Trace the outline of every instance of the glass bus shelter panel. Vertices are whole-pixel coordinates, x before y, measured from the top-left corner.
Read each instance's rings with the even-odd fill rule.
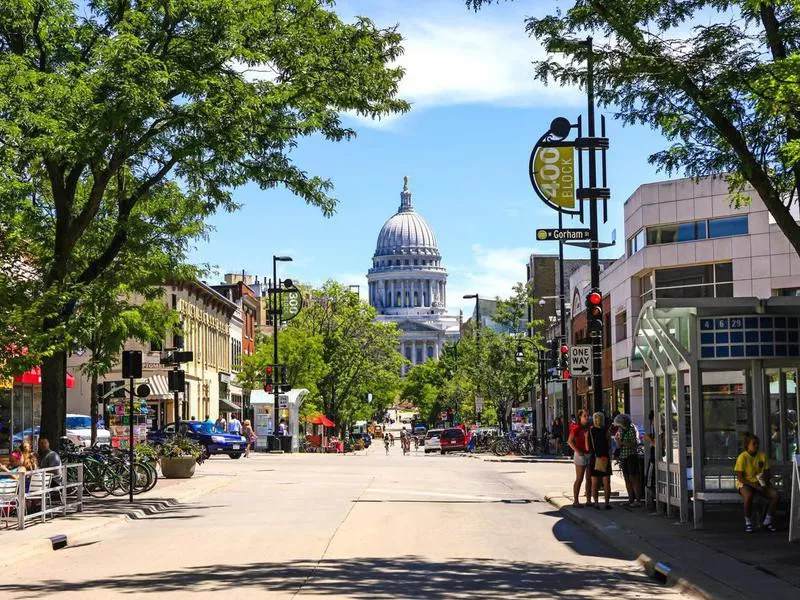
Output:
[[[735,489],[735,480],[734,467],[737,456],[744,450],[744,434],[753,431],[752,406],[752,393],[749,385],[750,371],[706,371],[701,374],[703,414],[703,467],[704,490]]]
[[[798,451],[798,408],[797,369],[766,369],[764,380],[765,394],[769,399],[769,439],[766,444],[762,444],[771,461],[779,464],[792,462],[792,458]]]

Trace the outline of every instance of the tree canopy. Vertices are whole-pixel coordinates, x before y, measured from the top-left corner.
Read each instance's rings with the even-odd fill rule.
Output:
[[[749,201],[744,192],[747,183],[754,189],[796,251],[800,255],[800,226],[795,218],[800,197],[800,0],[572,0],[569,7],[527,19],[526,30],[543,44],[550,56],[534,64],[537,78],[564,85],[585,84],[586,36],[597,33],[594,50],[597,101],[613,109],[624,124],[645,124],[660,131],[672,144],[651,156],[650,161],[669,173],[681,171],[690,176],[726,175],[736,203]],[[474,10],[498,0],[465,0]]]
[[[279,333],[279,358],[286,366],[292,387],[304,387],[311,392],[306,401],[306,411],[319,410],[336,423],[340,430],[345,431],[357,420],[369,420],[393,404],[400,386],[399,374],[403,360],[399,352],[399,332],[394,324],[375,321],[376,311],[342,284],[330,281],[318,289],[308,291],[306,304],[298,316]],[[254,355],[244,358],[243,379],[252,389],[262,386],[265,366],[273,362],[272,339],[268,336],[260,339]],[[371,392],[372,402],[367,401]]]
[[[346,24],[335,13],[330,0],[94,0],[76,5],[72,0],[7,0],[0,12],[0,203],[0,294],[6,338],[0,347],[24,343],[31,357],[43,356],[43,435],[58,439],[63,429],[65,355],[73,340],[66,326],[89,287],[109,270],[122,268],[121,257],[152,237],[170,237],[171,212],[201,221],[218,209],[235,210],[234,189],[252,181],[265,190],[282,185],[329,216],[336,209],[330,180],[308,173],[292,161],[291,153],[301,138],[314,135],[333,141],[349,140],[356,132],[341,121],[345,110],[375,118],[409,109],[407,103],[395,97],[402,70],[391,63],[401,54],[401,36],[394,28],[380,29],[365,17]],[[15,273],[24,264],[24,292]],[[30,321],[19,317],[15,310],[37,317]]]

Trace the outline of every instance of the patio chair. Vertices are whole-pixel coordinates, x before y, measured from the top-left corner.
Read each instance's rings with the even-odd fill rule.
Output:
[[[0,480],[0,516],[5,522],[6,529],[13,513],[16,510],[18,498],[19,481],[11,478],[4,478]]]
[[[26,497],[30,503],[39,504],[42,515],[42,520],[46,522],[46,510],[49,503],[50,490],[52,478],[52,474],[48,472],[44,473],[34,471],[29,474],[30,480],[30,484],[27,492]]]

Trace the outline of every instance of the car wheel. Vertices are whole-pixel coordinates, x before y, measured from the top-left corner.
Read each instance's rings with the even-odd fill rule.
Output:
[[[446,450],[444,449],[442,449],[441,452],[442,455],[445,455],[446,454]]]
[[[201,446],[202,457],[204,460],[209,459],[211,455],[209,451],[207,446],[203,445],[204,446]]]
[[[237,459],[241,458],[242,454],[241,452],[234,452],[232,453],[228,453],[228,456],[232,459]]]

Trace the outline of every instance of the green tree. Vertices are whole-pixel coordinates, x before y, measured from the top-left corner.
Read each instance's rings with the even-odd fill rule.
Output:
[[[613,107],[617,116],[624,124],[645,124],[660,131],[672,144],[649,159],[669,173],[680,171],[694,177],[729,174],[728,182],[736,203],[749,201],[743,193],[746,184],[752,186],[794,248],[800,255],[800,226],[789,210],[800,201],[800,2],[796,0],[573,0],[569,8],[526,20],[527,32],[542,41],[550,57],[536,63],[536,77],[564,85],[585,84],[586,33],[596,32],[605,40],[593,49],[596,66],[597,98],[602,105]],[[476,9],[495,0],[466,0],[467,6]]]
[[[290,382],[295,387],[305,387],[311,391],[306,412],[316,408],[334,421],[343,435],[355,421],[371,419],[375,413],[380,413],[393,403],[400,387],[399,374],[403,359],[398,352],[399,334],[395,325],[375,321],[376,311],[343,285],[329,280],[320,289],[308,290],[309,301],[297,317],[278,334],[280,362],[287,364]],[[263,385],[264,368],[273,362],[272,337],[266,336],[259,339],[253,356],[245,359],[242,380],[253,389]],[[367,395],[371,393],[373,399],[370,404]]]
[[[6,268],[0,282],[0,298],[14,309],[34,315],[34,329],[11,311],[0,318],[7,327],[4,342],[23,342],[30,350],[30,361],[42,357],[43,397],[42,434],[58,439],[64,427],[66,353],[74,342],[66,328],[85,290],[109,270],[118,269],[117,260],[129,247],[138,226],[153,231],[159,220],[139,207],[155,195],[169,196],[202,218],[219,208],[236,209],[231,193],[237,187],[253,181],[266,190],[281,184],[329,216],[335,208],[331,181],[307,174],[291,160],[290,153],[302,136],[320,135],[331,141],[347,140],[356,133],[340,121],[345,110],[376,118],[409,108],[395,96],[402,70],[390,65],[402,51],[396,29],[380,29],[364,17],[350,24],[341,21],[327,0],[99,0],[78,5],[70,0],[7,0],[0,14],[0,216],[4,264],[29,266],[26,282],[34,301],[29,307]]]

